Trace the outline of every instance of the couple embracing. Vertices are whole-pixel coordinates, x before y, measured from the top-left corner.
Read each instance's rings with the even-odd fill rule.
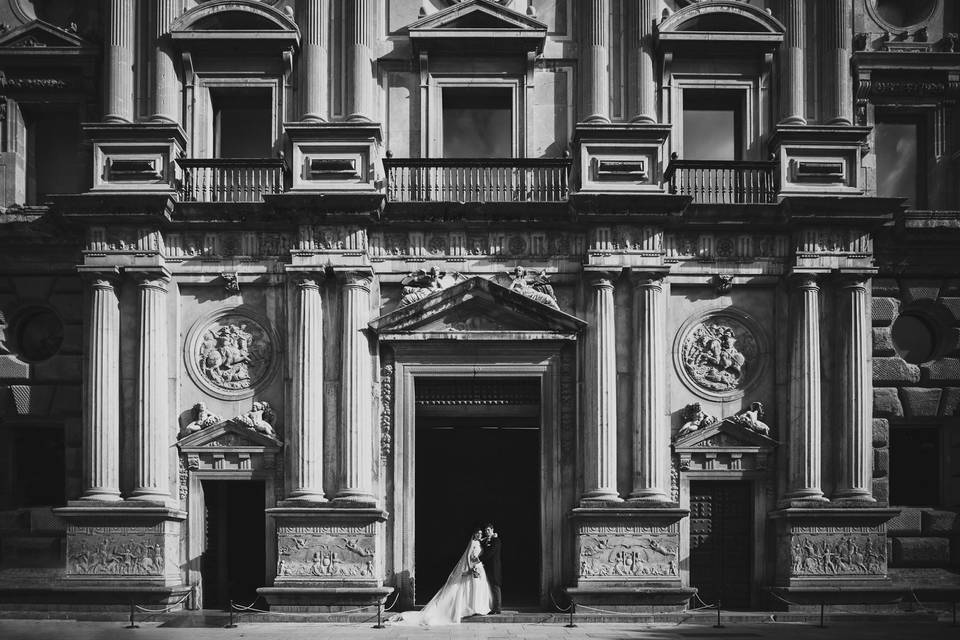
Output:
[[[475,529],[466,549],[444,585],[421,611],[403,613],[398,621],[403,624],[416,624],[428,626],[459,623],[462,618],[474,615],[499,614],[501,595],[501,541],[492,524],[488,524],[482,529]]]

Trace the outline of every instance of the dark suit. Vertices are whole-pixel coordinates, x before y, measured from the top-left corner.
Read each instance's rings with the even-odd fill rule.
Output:
[[[501,558],[501,542],[499,536],[495,536],[482,543],[480,559],[484,566],[485,572],[492,591],[491,613],[499,613],[501,610],[501,583],[502,579]]]

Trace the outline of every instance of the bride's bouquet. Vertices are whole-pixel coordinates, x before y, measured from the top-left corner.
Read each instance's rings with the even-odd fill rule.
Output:
[[[463,573],[464,578],[469,575],[473,578],[478,579],[480,575],[479,569],[475,566],[473,566]]]

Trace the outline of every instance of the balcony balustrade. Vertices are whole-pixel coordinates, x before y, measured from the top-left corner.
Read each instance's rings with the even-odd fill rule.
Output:
[[[692,196],[694,204],[764,204],[776,202],[778,190],[776,182],[777,162],[717,161],[681,160],[674,157],[663,174],[671,194]]]
[[[281,193],[284,189],[284,176],[285,168],[283,160],[267,158],[233,158],[229,159],[181,159],[177,161],[183,172],[179,193],[181,201],[210,203],[223,202],[262,202],[265,194]]]
[[[387,175],[387,201],[400,203],[423,202],[496,203],[565,203],[569,197],[569,174],[571,163],[569,158],[551,159],[388,159],[383,160]]]

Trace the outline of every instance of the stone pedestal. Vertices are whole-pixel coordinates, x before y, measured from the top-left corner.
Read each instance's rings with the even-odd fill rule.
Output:
[[[275,519],[277,536],[277,568],[273,586],[258,589],[258,593],[265,597],[273,611],[300,612],[334,612],[382,603],[394,589],[382,585],[383,561],[382,523],[388,515],[377,508],[293,507],[267,509],[267,514]]]
[[[787,508],[770,513],[776,528],[775,590],[793,608],[826,604],[861,603],[888,603],[896,596],[887,574],[886,543],[886,522],[899,513],[899,509],[869,508]]]
[[[682,586],[679,572],[680,520],[688,515],[688,510],[673,507],[651,508],[626,508],[619,506],[603,508],[580,508],[572,510],[571,517],[574,524],[577,550],[576,585],[566,590],[575,603],[609,610],[652,613],[684,610],[697,589]]]
[[[330,123],[314,122],[285,123],[284,127],[290,144],[287,157],[291,159],[292,182],[291,187],[292,192],[348,192],[354,194],[358,192],[377,193],[378,182],[382,180],[381,165],[381,149],[382,133],[380,124],[367,122],[342,122]]]

